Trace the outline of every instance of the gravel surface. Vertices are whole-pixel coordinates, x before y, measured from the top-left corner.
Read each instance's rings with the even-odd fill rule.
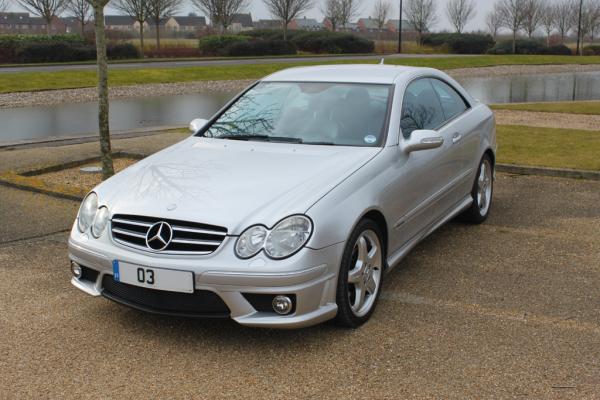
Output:
[[[160,96],[165,95],[176,95],[217,92],[239,92],[255,81],[253,80],[227,80],[223,81],[203,81],[165,84],[154,84],[130,86],[125,86],[110,88],[109,95],[111,99]],[[77,89],[55,90],[32,92],[25,92],[0,94],[0,108],[8,108],[55,105],[65,103],[91,102],[96,101],[97,95],[96,88],[79,88]]]
[[[537,112],[510,110],[494,110],[497,124],[518,125],[523,125],[541,127],[592,130],[596,131],[600,130],[600,115],[587,115],[577,114],[555,113]]]
[[[115,87],[110,89],[110,95],[111,99],[124,98],[147,97],[165,95],[190,94],[205,92],[238,92],[252,83],[255,80],[230,80],[228,81],[204,81],[164,84],[155,84],[131,86]],[[79,89],[55,90],[47,91],[0,94],[0,108],[7,108],[54,105],[65,103],[91,102],[96,100],[96,88],[81,88]],[[538,65],[534,66],[520,65],[511,65],[509,66],[501,66],[478,68],[455,69],[447,71],[454,78],[465,77],[478,77],[527,74],[568,72],[600,71],[600,65]]]
[[[327,324],[298,331],[278,331],[243,328],[230,321],[201,321],[161,317],[132,310],[101,298],[92,298],[70,286],[65,233],[4,244],[0,246],[0,399],[75,398],[230,398],[306,398],[329,399],[352,398],[434,398],[438,399],[493,398],[560,398],[597,399],[600,392],[600,334],[598,290],[600,283],[600,212],[598,208],[599,182],[505,175],[499,173],[490,220],[477,227],[452,222],[420,244],[385,280],[383,296],[371,321],[357,331],[339,329]],[[21,225],[28,225],[42,233],[47,233],[49,216],[54,228],[70,228],[77,206],[76,202],[54,202],[43,195],[14,195],[19,192],[0,186],[2,238],[22,237]],[[34,197],[53,203],[52,207],[28,206]]]

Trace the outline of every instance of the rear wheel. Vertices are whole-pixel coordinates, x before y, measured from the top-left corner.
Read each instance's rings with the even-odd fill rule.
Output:
[[[336,300],[338,307],[338,312],[336,316],[336,323],[342,326],[355,328],[366,322],[374,311],[380,292],[383,276],[383,266],[385,257],[381,232],[377,224],[371,220],[365,219],[358,224],[346,245],[342,259],[338,281]]]
[[[469,208],[462,213],[461,218],[467,222],[479,224],[483,222],[488,217],[491,207],[493,191],[493,164],[489,155],[485,154],[481,160],[471,194],[473,202]]]

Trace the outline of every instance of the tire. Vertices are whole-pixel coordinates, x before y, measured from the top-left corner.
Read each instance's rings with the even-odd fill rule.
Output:
[[[351,328],[357,328],[366,322],[372,314],[376,306],[380,294],[383,281],[385,258],[385,251],[380,228],[375,222],[369,219],[364,219],[356,226],[345,247],[338,276],[336,299],[338,310],[335,320],[336,325]]]
[[[480,162],[471,193],[473,201],[470,207],[461,214],[461,219],[466,222],[475,224],[479,224],[485,221],[489,215],[492,203],[494,175],[494,166],[489,155],[485,154]]]

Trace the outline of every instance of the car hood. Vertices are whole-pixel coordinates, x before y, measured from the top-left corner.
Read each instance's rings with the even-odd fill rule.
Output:
[[[297,213],[303,213],[334,187],[376,155],[382,149],[365,147],[330,146],[227,140],[191,137],[135,164],[101,184],[95,189],[99,196],[100,203],[108,206],[111,214],[126,214],[143,215],[211,224],[226,227],[230,234],[238,234],[251,224],[263,224],[270,227],[286,216]]]

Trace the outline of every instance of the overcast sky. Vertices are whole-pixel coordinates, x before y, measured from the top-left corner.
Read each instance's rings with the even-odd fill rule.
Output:
[[[466,31],[481,29],[485,30],[485,15],[492,9],[494,1],[490,0],[475,0],[476,4],[476,16],[467,24]],[[445,10],[446,4],[449,0],[434,0],[437,7],[438,22],[434,25],[433,30],[450,30],[451,26],[446,16]],[[272,18],[266,9],[262,0],[251,0],[251,5],[246,11],[251,12],[254,20]],[[373,14],[372,11],[376,0],[359,0],[361,7],[360,17],[367,17]],[[318,2],[313,9],[305,14],[308,17],[315,18],[321,21],[323,16],[319,9],[324,0],[314,0]],[[196,11],[191,5],[189,1],[184,0],[185,5],[182,9],[181,15],[189,12]],[[393,11],[392,18],[397,18],[399,2],[399,1],[391,1],[394,7]],[[14,4],[11,8],[12,11],[23,11],[20,7],[16,5],[16,0],[8,0]]]

